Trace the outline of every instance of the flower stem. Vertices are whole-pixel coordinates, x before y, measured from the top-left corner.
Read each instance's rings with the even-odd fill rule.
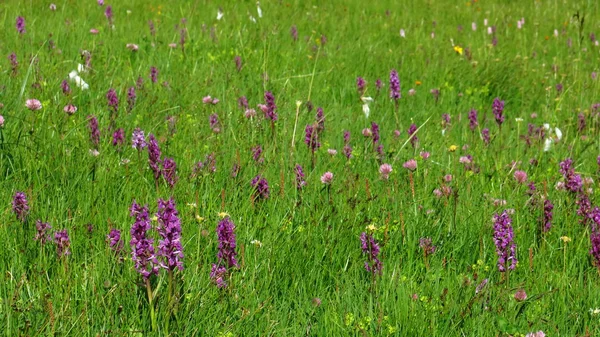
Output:
[[[152,291],[149,280],[147,279],[144,281],[146,282],[146,286],[149,303],[150,309],[151,318],[152,326],[152,331],[155,332],[157,331],[157,326],[155,312],[152,299]]]

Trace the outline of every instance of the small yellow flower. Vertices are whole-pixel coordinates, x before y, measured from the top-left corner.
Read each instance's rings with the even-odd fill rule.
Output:
[[[198,222],[203,222],[204,220],[204,218],[198,215],[195,216],[195,217]]]
[[[369,224],[371,225],[366,226],[366,228],[368,231],[372,231],[373,232],[377,230],[376,226],[373,224]]]
[[[158,219],[158,218],[155,214],[151,219],[151,220],[156,222]]]
[[[560,238],[564,243],[571,242],[571,238],[567,236],[561,236]]]
[[[224,218],[229,216],[229,214],[225,212],[219,212],[218,215],[219,217]]]
[[[298,100],[296,102],[297,109],[298,108],[302,105],[302,101]]]
[[[419,86],[423,83],[421,81],[417,80],[416,82],[415,80],[415,85]]]
[[[451,145],[448,149],[449,152],[455,152],[458,148],[458,146],[456,145]]]
[[[454,51],[458,53],[459,55],[463,55],[463,48],[457,45],[458,46],[454,46]]]

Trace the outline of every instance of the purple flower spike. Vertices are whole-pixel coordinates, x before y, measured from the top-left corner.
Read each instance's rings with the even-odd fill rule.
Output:
[[[130,230],[131,238],[130,244],[132,251],[132,260],[135,264],[136,271],[146,280],[153,274],[158,275],[159,268],[159,264],[154,251],[153,240],[148,237],[148,232],[152,228],[147,206],[140,206],[134,200],[130,210],[130,216],[135,218],[135,221]]]
[[[295,43],[298,39],[298,33],[296,25],[293,25],[290,29],[290,34],[292,38],[294,41]]]
[[[259,175],[252,179],[251,184],[255,191],[254,193],[254,197],[257,198],[259,197],[263,199],[268,199],[270,195],[269,187],[268,183],[266,179],[260,175]]]
[[[484,128],[481,132],[481,136],[483,140],[485,145],[489,145],[490,141],[489,129],[488,128]]]
[[[122,252],[124,244],[123,240],[121,240],[121,231],[113,228],[109,233],[107,236],[107,240],[109,244],[110,249],[115,252],[115,254],[119,255]]]
[[[124,143],[124,131],[122,128],[118,128],[113,134],[112,143],[113,146],[122,146]]]
[[[127,103],[128,103],[127,107],[127,111],[131,111],[133,108],[136,102],[137,97],[136,94],[136,90],[133,86],[129,88],[127,92]],[[118,99],[117,101],[117,106],[118,104]]]
[[[590,234],[590,239],[592,246],[590,253],[594,259],[595,265],[596,263],[596,268],[600,269],[600,210],[597,206],[593,212],[593,217],[594,223],[592,226],[592,231]]]
[[[100,133],[98,123],[98,121],[96,117],[92,115],[89,115],[88,118],[89,119],[88,126],[90,130],[90,140],[93,145],[93,146],[97,147],[99,143],[100,139]]]
[[[274,111],[278,108],[277,107],[275,103],[275,98],[273,94],[269,91],[266,91],[264,95],[265,103],[266,107],[265,116],[267,120],[271,120],[273,122],[278,120],[278,116],[276,112]]]
[[[210,276],[211,280],[215,283],[217,287],[223,289],[227,287],[227,283],[225,279],[227,275],[227,270],[224,266],[220,266],[216,264],[212,264],[212,266]]]
[[[242,61],[240,56],[238,55],[236,55],[234,59],[237,71],[240,72],[242,68]]]
[[[161,239],[158,243],[158,250],[157,255],[163,258],[163,264],[170,272],[176,269],[183,270],[183,257],[184,259],[183,248],[181,242],[181,223],[173,200],[172,198],[167,201],[160,199],[158,201],[158,212],[156,215],[158,219],[158,224],[157,229]]]
[[[132,148],[137,149],[139,152],[147,146],[145,139],[144,131],[139,128],[136,128],[133,133],[132,136]]]
[[[318,140],[318,133],[316,129],[312,124],[308,124],[305,129],[305,137],[304,142],[313,153],[321,146],[320,142]]]
[[[420,238],[419,243],[419,247],[423,250],[425,255],[427,256],[433,254],[436,250],[436,246],[432,245],[432,239],[429,237],[423,237],[425,238]]]
[[[361,77],[359,76],[356,81],[357,89],[359,96],[363,96],[365,91],[366,84],[365,80]]]
[[[316,122],[317,133],[318,131],[319,133],[325,130],[325,121],[324,112],[322,108],[320,107],[318,107],[316,113],[316,118],[315,116]]]
[[[417,126],[415,124],[411,124],[408,130],[407,131],[410,138],[412,135],[411,141],[410,139],[411,144],[413,147],[414,148],[416,147],[418,142],[418,138],[416,135],[417,130]]]
[[[505,209],[500,215],[496,214],[494,216],[494,242],[496,246],[496,252],[498,256],[498,260],[497,265],[500,272],[504,272],[508,269],[512,270],[516,267],[517,261],[515,254],[516,254],[516,246],[514,242],[514,237],[512,225],[511,226],[512,220]]]
[[[471,109],[468,115],[469,123],[469,127],[473,132],[478,126],[478,114],[476,110],[475,109]]]
[[[109,23],[109,26],[112,26],[113,24],[113,15],[112,8],[111,6],[107,6],[107,7],[104,14],[107,19]]]
[[[543,225],[543,232],[547,232],[551,229],[552,225],[553,215],[553,209],[554,207],[552,203],[549,199],[545,199],[547,200],[544,200],[544,204]]]
[[[495,98],[492,107],[493,113],[495,117],[495,119],[498,125],[501,126],[505,119],[504,114],[503,116],[504,107],[505,103],[498,98]]]
[[[56,245],[57,250],[57,254],[59,258],[65,257],[71,254],[70,249],[70,238],[69,238],[67,230],[65,230],[67,229],[56,232],[54,235],[54,242]]]
[[[16,28],[19,34],[23,35],[26,31],[25,26],[25,20],[23,17],[19,16],[16,19]]]
[[[583,184],[581,176],[575,173],[575,171],[572,166],[573,162],[571,158],[567,158],[560,163],[560,169],[559,171],[563,176],[565,180],[565,185],[566,189],[572,193],[579,193],[582,189]]]
[[[173,158],[165,158],[162,163],[163,168],[162,173],[165,180],[170,188],[173,189],[175,184],[178,180],[178,176],[176,174],[176,163]]]
[[[158,69],[156,67],[152,66],[150,69],[150,74],[151,82],[153,83],[157,83],[158,79]]]
[[[71,89],[66,79],[61,82],[61,87],[63,94],[67,96],[70,95],[71,91]]]
[[[364,266],[367,271],[372,273],[381,275],[383,267],[382,263],[378,257],[380,253],[380,247],[379,245],[372,235],[363,232],[360,237],[361,243],[361,247],[363,254],[367,255],[368,262],[366,260]]]
[[[224,265],[228,268],[235,267],[239,267],[236,257],[237,257],[236,248],[236,237],[234,232],[235,226],[231,219],[227,216],[218,223],[216,230],[219,244],[218,245],[218,250],[217,257],[220,265]]]
[[[297,189],[300,190],[306,185],[306,181],[304,180],[305,176],[302,166],[298,164],[297,163],[295,167],[296,185]]]
[[[118,110],[119,101],[117,95],[116,91],[112,88],[110,88],[107,93],[106,96],[108,106],[116,113]]]
[[[12,205],[12,209],[16,216],[18,220],[24,223],[26,220],[27,216],[29,212],[29,208],[25,193],[21,192],[16,192],[13,198]]]
[[[34,238],[35,241],[39,241],[41,245],[43,245],[52,241],[52,236],[50,232],[52,228],[49,223],[45,223],[40,220],[36,220],[36,230],[37,232]]]
[[[379,142],[380,138],[379,126],[377,123],[373,122],[371,124],[371,128],[370,128],[372,136],[373,142],[375,144]]]
[[[394,99],[397,103],[397,100],[401,98],[400,87],[400,82],[397,71],[394,68],[390,73],[390,98]]]
[[[154,177],[155,181],[159,180],[162,174],[160,165],[162,164],[161,153],[159,146],[153,134],[150,134],[148,144],[148,162],[150,167],[153,172]]]

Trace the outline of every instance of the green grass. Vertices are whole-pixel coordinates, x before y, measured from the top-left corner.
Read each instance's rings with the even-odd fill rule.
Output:
[[[590,33],[600,34],[600,6],[593,1],[417,1],[401,4],[397,1],[347,2],[262,1],[263,18],[258,18],[254,1],[208,2],[121,1],[113,3],[114,29],[109,28],[103,8],[94,1],[61,1],[53,12],[41,1],[10,1],[0,4],[0,77],[0,113],[6,121],[0,131],[0,241],[5,246],[0,252],[0,332],[5,335],[108,336],[176,335],[181,336],[512,336],[542,330],[549,336],[599,336],[600,316],[589,311],[600,307],[600,275],[590,253],[590,228],[580,224],[574,195],[554,188],[561,179],[559,162],[573,157],[577,173],[599,182],[600,124],[591,106],[599,101],[598,48],[590,39]],[[168,305],[166,270],[151,278],[159,330],[152,332],[147,291],[131,260],[129,207],[134,199],[157,213],[157,199],[174,196],[182,223],[185,270],[175,272],[175,301]],[[211,265],[217,262],[216,226],[223,211],[235,222],[240,268],[231,271],[227,289],[218,289],[210,278]],[[131,134],[136,127],[156,135],[164,157],[175,158],[179,180],[172,191],[163,181],[156,185],[145,153],[131,148]],[[496,266],[492,216],[511,208],[519,264],[507,279]],[[536,198],[548,197],[555,205],[552,230],[539,234],[541,208],[512,177],[516,169],[524,170],[537,187]],[[49,222],[54,230],[68,229],[72,255],[57,259],[55,245],[33,241],[36,219]],[[370,224],[381,247],[383,274],[374,279],[365,269],[359,236]],[[529,123],[561,128],[564,137],[545,153],[542,140],[528,147],[522,139]],[[304,140],[304,127],[315,122],[315,107],[324,108],[326,122],[314,163]],[[91,52],[91,69],[81,75],[91,88],[83,92],[71,81],[72,95],[64,96],[59,85],[83,60],[82,50]],[[114,124],[125,131],[125,144],[120,150],[111,145],[110,115],[105,94],[114,87],[121,103]],[[279,117],[273,128],[257,107],[267,89],[275,94]],[[15,191],[26,192],[31,212],[25,225],[17,220],[10,205]],[[111,228],[121,229],[126,252],[121,263],[109,248],[105,238]],[[91,156],[87,115],[99,118],[101,137],[98,157]],[[260,173],[270,182],[270,198],[254,201],[250,180]],[[355,83],[359,75],[367,80],[366,96],[373,97],[370,118],[365,118]],[[384,157],[377,156],[371,140],[360,133],[373,122],[379,123]],[[397,110],[389,96],[389,70],[399,71],[402,93]],[[214,152],[218,171],[193,177],[194,164]],[[496,96],[506,101],[506,120],[500,132],[490,108]],[[141,75],[145,83],[132,110],[127,112],[127,91]],[[432,191],[442,186],[445,174],[453,174],[451,197],[436,198]],[[430,236],[437,248],[425,263],[418,239]],[[245,95],[259,118],[246,119],[236,100]],[[295,189],[294,165],[303,165],[307,184],[301,192]],[[345,160],[342,131],[350,130],[353,159]],[[471,133],[467,114],[473,108],[479,110],[479,128]],[[413,123],[419,127],[417,148],[408,143],[407,129]],[[458,158],[471,154],[479,171],[466,171]],[[381,163],[393,164],[390,180],[382,180],[377,172]],[[29,112],[24,103],[29,97],[41,100],[44,109]],[[251,148],[262,145],[264,164],[253,162]],[[217,112],[222,132],[212,133],[208,119]],[[18,15],[25,17],[27,33],[20,35],[14,27]],[[181,18],[187,19],[185,53],[180,46]],[[326,170],[335,174],[329,190],[319,180]],[[482,128],[490,128],[491,142],[487,147],[478,135]],[[419,168],[411,174],[401,164],[415,157]],[[451,124],[442,135],[441,114],[451,114]],[[512,296],[521,288],[527,292],[528,300],[519,303]],[[70,101],[79,111],[68,117],[62,109]],[[577,114],[584,113],[588,126],[579,132]],[[14,51],[19,64],[14,73],[7,56]],[[483,21],[496,27],[496,47]],[[218,97],[218,105],[202,104],[203,96]],[[151,66],[158,68],[158,84],[149,80]],[[595,184],[589,196],[594,206],[600,200]],[[477,295],[474,288],[485,278],[490,283]],[[233,58],[239,54],[244,65],[238,73]],[[175,117],[175,134],[170,133],[167,117]],[[241,165],[237,177],[230,176],[233,163]],[[289,36],[292,25],[297,25],[298,41]],[[136,53],[125,48],[128,42],[140,45]],[[451,41],[471,53],[457,54]],[[295,138],[296,102],[301,101]],[[422,150],[432,153],[426,162],[418,155]],[[151,36],[147,21],[155,23],[156,35]],[[377,78],[385,85],[379,93],[374,86]],[[506,206],[495,206],[493,199],[506,200]],[[585,15],[583,27],[572,16]],[[526,20],[522,30],[515,27],[522,16]],[[216,21],[219,5],[225,17]],[[440,89],[438,101],[429,91]],[[564,245],[563,235],[573,240]],[[315,106],[309,113],[306,101]]]

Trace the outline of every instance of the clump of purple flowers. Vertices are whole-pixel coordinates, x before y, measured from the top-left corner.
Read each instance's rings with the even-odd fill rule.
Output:
[[[485,145],[489,145],[490,141],[490,137],[489,130],[488,128],[484,128],[481,132],[481,136]]]
[[[119,101],[117,95],[116,91],[112,88],[110,88],[107,93],[106,96],[108,107],[113,110],[115,114],[118,110]]]
[[[13,198],[12,205],[12,209],[16,216],[18,220],[24,223],[26,220],[29,210],[28,202],[25,193],[17,191],[14,196]]]
[[[260,175],[257,175],[256,177],[251,180],[251,185],[254,189],[254,198],[258,198],[259,197],[263,199],[265,199],[269,198],[270,192],[268,183],[266,179]]]
[[[360,237],[361,243],[361,247],[363,254],[367,255],[367,260],[364,265],[365,269],[370,272],[374,275],[378,274],[381,275],[383,267],[382,263],[378,257],[380,253],[380,246],[371,234],[363,232]]]
[[[88,127],[90,130],[90,139],[93,145],[96,147],[98,146],[100,139],[100,133],[98,123],[98,121],[96,117],[92,115],[89,115],[88,118],[89,119],[88,123]]]
[[[390,98],[394,99],[397,104],[397,100],[401,98],[400,87],[400,82],[397,71],[394,68],[390,73]]]
[[[61,89],[64,95],[69,96],[71,92],[71,89],[66,79],[61,82]]]
[[[158,247],[157,255],[164,259],[163,264],[170,272],[176,269],[183,270],[183,261],[184,256],[181,241],[181,223],[172,197],[170,199],[166,201],[162,199],[158,199],[158,212],[156,215],[158,219],[157,229],[161,239],[158,243]]]
[[[113,228],[110,231],[106,238],[109,244],[110,249],[116,254],[114,255],[120,256],[123,250],[124,243],[121,239],[121,231]]]
[[[252,156],[253,160],[259,164],[261,164],[264,162],[264,158],[262,158],[262,154],[263,150],[261,146],[260,145],[256,145],[256,146],[252,148]]]
[[[290,29],[290,34],[295,43],[296,42],[298,38],[298,34],[296,25],[293,25]]]
[[[306,181],[304,180],[305,176],[302,166],[298,164],[296,164],[294,172],[295,172],[296,180],[296,186],[298,190],[300,190],[306,185]]]
[[[134,86],[133,86],[129,88],[127,92],[127,103],[128,103],[127,107],[127,111],[130,112],[133,108],[136,102],[137,97],[136,94],[136,90]]]
[[[18,16],[16,19],[16,25],[15,25],[18,32],[18,33],[22,35],[23,34],[26,32],[25,25],[25,20],[22,16]]]
[[[36,230],[37,232],[34,238],[35,241],[39,241],[41,245],[43,245],[51,241],[52,237],[50,231],[52,228],[49,223],[45,222],[40,221],[42,220],[37,220],[36,223]]]
[[[162,162],[161,157],[161,152],[158,144],[153,134],[150,134],[148,144],[148,156],[149,154],[148,162],[150,167],[153,172],[155,181],[158,182],[162,174],[160,166]]]
[[[507,268],[513,271],[516,266],[517,260],[515,255],[516,253],[516,246],[514,242],[514,237],[512,225],[512,220],[505,209],[500,215],[495,214],[493,218],[494,222],[494,241],[496,248],[496,252],[498,256],[498,260],[497,265],[500,272],[506,272]]]
[[[156,67],[152,66],[150,69],[150,74],[151,82],[153,83],[157,83],[158,79],[158,69]]]
[[[104,14],[107,19],[109,23],[109,26],[112,26],[113,24],[113,15],[112,8],[111,6],[107,6],[107,7]]]
[[[18,66],[18,63],[16,54],[13,52],[10,54],[9,54],[8,58],[11,64],[12,74],[14,76],[16,75]]]
[[[505,119],[504,114],[503,116],[504,106],[505,102],[496,97],[493,102],[492,109],[496,121],[499,126],[501,126]]]
[[[468,114],[469,124],[470,129],[473,131],[478,127],[478,114],[476,110],[475,109],[471,109]]]
[[[413,146],[414,149],[416,147],[418,142],[418,138],[416,135],[417,130],[417,126],[415,124],[411,124],[408,130],[407,129],[408,135],[410,138],[411,145]]]
[[[276,112],[274,111],[278,108],[277,107],[275,103],[275,98],[271,91],[267,91],[264,93],[265,105],[266,105],[265,118],[270,121],[273,122],[278,120],[278,116]]]
[[[112,145],[115,146],[122,146],[124,143],[124,131],[122,128],[118,128],[113,134],[112,141]]]
[[[236,246],[235,226],[229,217],[226,217],[218,223],[216,230],[218,239],[218,251],[217,256],[218,260],[217,264],[212,265],[210,277],[220,289],[228,286],[224,278],[227,276],[227,268],[239,267],[236,257],[237,257]]]
[[[359,96],[363,96],[365,91],[366,83],[366,82],[363,78],[359,76],[356,81],[357,89]]]
[[[315,115],[316,123],[316,128],[319,133],[325,130],[325,121],[324,112],[322,108],[320,107],[318,107],[316,111],[316,117]]]
[[[320,142],[318,140],[318,133],[315,126],[311,124],[308,124],[305,129],[305,137],[304,141],[305,143],[311,151],[313,153],[321,146]]]
[[[130,244],[132,251],[132,261],[134,261],[137,272],[146,280],[153,274],[157,275],[159,270],[159,264],[154,251],[153,240],[148,237],[148,231],[152,229],[147,206],[140,206],[134,200],[130,210],[130,216],[135,217],[135,221],[131,228],[131,239]]]
[[[176,174],[176,163],[173,158],[165,158],[162,162],[163,169],[162,170],[162,174],[169,188],[173,189],[175,184],[178,180],[178,176]]]
[[[560,169],[559,171],[563,176],[565,180],[565,188],[569,191],[573,193],[577,193],[581,191],[583,184],[582,180],[580,175],[576,174],[572,166],[573,162],[571,158],[566,158],[564,161],[560,162]]]
[[[214,113],[209,116],[209,121],[210,127],[214,133],[220,133],[221,129],[218,117],[219,116],[215,113]]]
[[[373,143],[376,144],[379,142],[380,138],[379,126],[377,123],[373,122],[372,121],[370,130],[371,132]]]
[[[236,55],[234,59],[237,71],[240,72],[242,68],[242,61],[240,56],[238,55]]]
[[[347,130],[346,129],[343,133],[344,144],[343,152],[347,159],[350,159],[352,156],[352,148],[349,143],[350,141],[350,132]]]
[[[147,146],[145,139],[144,131],[139,128],[137,128],[133,131],[132,138],[132,148],[137,149],[139,152]]]
[[[434,253],[435,253],[437,247],[433,245],[432,244],[432,239],[429,237],[419,238],[419,247],[423,250],[424,254],[425,258],[426,257]]]
[[[551,229],[552,225],[553,215],[553,210],[554,206],[550,200],[545,198],[544,202],[543,211],[543,232],[547,232]]]
[[[56,244],[57,254],[59,258],[65,257],[71,254],[70,249],[70,238],[69,238],[67,230],[65,230],[67,229],[56,232],[54,235],[54,243]]]

